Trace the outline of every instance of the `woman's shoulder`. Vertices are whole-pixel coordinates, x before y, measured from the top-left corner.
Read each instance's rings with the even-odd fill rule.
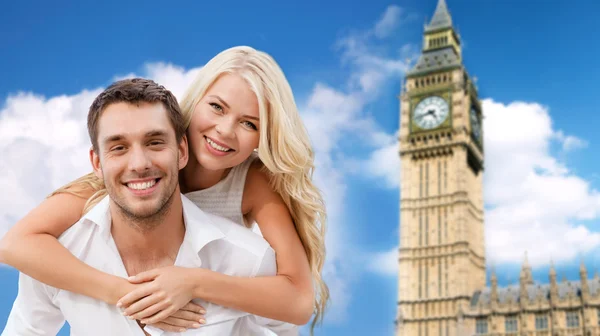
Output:
[[[254,159],[249,165],[246,177],[246,187],[259,187],[261,188],[270,183],[271,175],[268,170],[265,166],[263,162],[258,158]]]

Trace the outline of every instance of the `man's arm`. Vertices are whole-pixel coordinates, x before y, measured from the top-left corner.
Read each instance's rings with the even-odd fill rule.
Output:
[[[59,332],[65,321],[61,311],[52,301],[50,290],[47,286],[20,272],[19,281],[19,290],[6,324],[5,328],[1,336],[43,336],[50,335],[54,336]]]

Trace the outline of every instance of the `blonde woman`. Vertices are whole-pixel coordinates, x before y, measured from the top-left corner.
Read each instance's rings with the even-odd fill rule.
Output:
[[[261,233],[276,252],[278,272],[276,276],[256,278],[238,278],[206,270],[201,276],[178,267],[168,267],[145,272],[127,280],[101,272],[79,261],[58,242],[57,238],[107,193],[102,181],[89,174],[59,189],[17,223],[0,242],[0,261],[48,285],[98,299],[122,307],[125,315],[168,331],[190,326],[189,322],[173,316],[193,298],[192,290],[200,299],[268,318],[299,325],[307,324],[314,313],[312,329],[321,321],[328,298],[328,289],[321,276],[325,255],[324,237],[325,211],[321,195],[311,181],[314,157],[306,131],[299,116],[289,84],[276,62],[267,54],[248,47],[235,47],[221,52],[203,67],[181,101],[181,109],[186,121],[190,156],[189,163],[180,173],[181,188],[188,198],[205,211],[225,217],[246,226],[256,222]]]

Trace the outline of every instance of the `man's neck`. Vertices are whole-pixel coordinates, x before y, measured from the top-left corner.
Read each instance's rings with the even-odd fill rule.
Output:
[[[183,208],[180,193],[178,189],[174,195],[168,211],[157,219],[159,223],[148,223],[144,226],[134,222],[118,210],[116,206],[111,206],[111,214],[112,220],[111,233],[129,276],[154,268],[173,265],[185,234],[185,225],[183,219]]]

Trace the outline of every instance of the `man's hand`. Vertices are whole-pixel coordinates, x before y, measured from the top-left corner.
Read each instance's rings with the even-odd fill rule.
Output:
[[[180,331],[184,328],[196,328],[205,323],[204,316],[205,312],[204,308],[191,302],[192,298],[193,283],[190,283],[189,269],[175,266],[170,266],[147,271],[127,279],[133,284],[137,284],[135,289],[123,297],[118,301],[117,306],[125,310],[123,314],[131,319],[140,320],[142,324],[151,325],[169,331]]]
[[[198,328],[205,322],[201,323],[199,322],[204,320],[204,314],[199,311],[205,311],[203,307],[192,302],[190,302],[172,315],[162,321],[149,325],[166,331],[177,332],[183,332],[191,328]]]

